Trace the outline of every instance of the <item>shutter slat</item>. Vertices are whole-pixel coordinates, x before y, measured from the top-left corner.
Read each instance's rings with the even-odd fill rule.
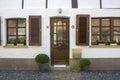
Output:
[[[41,16],[30,16],[29,19],[30,19],[29,26],[30,26],[29,31],[29,44],[33,46],[36,45],[34,46],[38,45],[41,45],[41,30],[40,32],[41,26]]]

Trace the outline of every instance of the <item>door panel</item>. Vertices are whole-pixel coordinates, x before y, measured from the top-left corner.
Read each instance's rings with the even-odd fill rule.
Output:
[[[57,64],[64,64],[68,65],[69,63],[69,18],[51,18],[51,61],[52,65]]]

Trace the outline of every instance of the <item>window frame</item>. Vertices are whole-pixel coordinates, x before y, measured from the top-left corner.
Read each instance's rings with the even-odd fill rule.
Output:
[[[19,43],[18,42],[19,37],[21,36],[25,36],[24,37],[25,44],[24,41],[22,44],[26,45],[26,18],[11,18],[7,19],[7,38],[6,45],[8,45],[7,41],[8,43],[8,37],[11,36],[15,36],[16,38],[15,40],[16,42],[17,47]],[[15,29],[16,31],[16,35],[10,35],[9,33],[9,29]],[[15,27],[9,27],[9,21],[13,21],[14,20],[16,24]],[[19,21],[22,20],[23,20],[25,24],[24,27],[18,27],[19,25]],[[18,31],[20,29],[24,29],[24,34],[22,35],[19,34]]]
[[[102,27],[103,29],[102,23],[102,19],[109,19],[110,21],[109,20],[110,25],[109,26],[105,26],[105,27],[109,27],[110,28],[109,33],[109,40],[111,41],[115,40],[113,39],[114,35],[114,29],[115,27],[119,27],[120,29],[120,26],[114,26],[114,19],[120,19],[120,17],[92,17],[91,20],[91,45],[94,45],[92,41],[92,37],[95,36],[99,36],[99,40],[102,40]],[[99,26],[93,26],[92,23],[92,19],[98,19],[99,21]],[[99,32],[100,34],[96,35],[98,34],[94,34],[92,33],[93,31],[92,32],[93,27],[96,28],[94,27],[99,27]]]

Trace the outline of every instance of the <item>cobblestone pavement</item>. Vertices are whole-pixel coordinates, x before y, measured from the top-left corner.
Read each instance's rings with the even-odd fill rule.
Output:
[[[12,70],[7,71],[1,70],[0,73],[0,80],[120,80],[120,71],[95,71],[83,72],[77,73],[69,71],[54,71],[46,72],[42,73],[37,71],[10,71]]]

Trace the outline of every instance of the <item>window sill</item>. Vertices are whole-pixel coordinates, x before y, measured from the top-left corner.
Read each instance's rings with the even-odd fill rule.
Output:
[[[91,45],[93,46],[88,46],[91,48],[120,48],[120,45]]]
[[[28,46],[19,45],[13,46],[15,45],[7,45],[3,47],[6,48],[28,48]]]

